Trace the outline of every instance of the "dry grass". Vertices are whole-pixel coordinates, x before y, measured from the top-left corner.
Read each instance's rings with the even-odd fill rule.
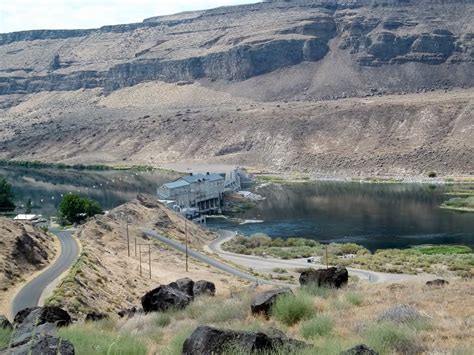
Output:
[[[137,316],[131,319],[95,325],[102,330],[106,330],[111,336],[115,333],[136,336],[148,347],[149,353],[172,354],[180,354],[183,341],[198,325],[205,324],[217,327],[238,330],[266,330],[270,328],[280,329],[291,337],[300,339],[320,347],[323,354],[335,354],[356,344],[365,343],[383,354],[415,352],[450,354],[468,354],[474,343],[474,281],[453,281],[450,285],[440,288],[427,288],[421,283],[386,284],[372,285],[360,283],[343,290],[335,290],[326,295],[312,295],[306,291],[295,290],[296,296],[313,297],[314,317],[308,320],[301,320],[290,326],[273,318],[254,317],[250,313],[249,303],[254,291],[245,291],[231,298],[225,295],[220,295],[213,298],[198,298],[187,308],[183,310]],[[377,321],[378,316],[389,308],[398,304],[407,304],[416,308],[424,318],[424,322],[405,322]],[[357,295],[357,302],[353,302],[353,294]]]

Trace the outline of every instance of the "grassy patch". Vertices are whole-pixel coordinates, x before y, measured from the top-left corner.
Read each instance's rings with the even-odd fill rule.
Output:
[[[287,259],[304,258],[312,256],[323,256],[326,247],[316,241],[304,238],[290,238],[286,239],[278,238],[271,238],[267,236],[256,235],[248,237],[239,236],[232,239],[223,244],[223,249],[232,252],[245,255],[270,256],[283,259]],[[338,255],[364,253],[368,252],[366,249],[353,243],[339,244],[333,243],[328,246],[329,252],[334,255]]]
[[[458,210],[474,211],[474,196],[468,196],[466,197],[454,197],[445,202],[440,206],[443,208],[453,209]]]
[[[280,274],[284,274],[287,273],[287,270],[282,268],[276,268],[272,269],[272,272]]]
[[[366,333],[367,345],[371,347],[379,353],[391,353],[395,351],[401,353],[405,353],[412,352],[417,353],[416,349],[418,348],[416,341],[415,332],[410,327],[389,322],[382,322],[380,323],[375,323],[369,326]]]
[[[361,293],[349,291],[345,294],[345,298],[347,302],[351,304],[356,306],[360,306],[363,302],[363,297]]]
[[[280,296],[275,303],[272,309],[272,316],[276,319],[285,324],[290,326],[297,323],[302,320],[310,318],[314,315],[315,311],[313,300],[310,296],[304,293],[299,293],[295,295],[289,294]]]
[[[448,245],[438,245],[434,246],[419,246],[411,248],[422,254],[428,255],[443,254],[468,254],[472,253],[472,249],[470,247],[466,246],[452,245],[454,246]]]
[[[13,330],[0,328],[0,349],[7,347],[10,343],[10,339],[12,334],[12,331]]]
[[[138,355],[147,353],[146,347],[142,341],[134,337],[98,329],[97,325],[79,324],[66,328],[61,328],[59,331],[59,336],[68,340],[74,345],[76,354],[95,354],[114,355],[136,354]]]
[[[163,353],[165,355],[180,355],[182,354],[183,346],[184,342],[189,335],[195,330],[191,328],[187,328],[180,331],[175,335],[172,337]]]
[[[313,285],[309,285],[301,287],[300,292],[311,296],[314,296],[326,299],[333,296],[335,292],[335,289],[328,288],[326,287],[320,287]]]
[[[328,335],[331,331],[333,327],[333,321],[329,316],[325,315],[320,315],[316,317],[303,323],[302,324],[300,330],[302,336],[306,339],[314,338],[315,337]]]

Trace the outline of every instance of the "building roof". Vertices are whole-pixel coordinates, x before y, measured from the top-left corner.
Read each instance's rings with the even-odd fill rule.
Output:
[[[189,183],[195,183],[201,181],[215,181],[222,180],[226,179],[221,175],[216,173],[207,174],[203,174],[199,173],[200,174],[196,174],[184,176],[180,179],[187,181]]]
[[[180,178],[180,179],[177,180],[169,183],[162,185],[170,189],[181,187],[189,185],[189,182],[185,181]]]
[[[14,216],[14,220],[26,220],[28,221],[33,220],[39,218],[39,216],[35,214],[18,214],[15,218]]]

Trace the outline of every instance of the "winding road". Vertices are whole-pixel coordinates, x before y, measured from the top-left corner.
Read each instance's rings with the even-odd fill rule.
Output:
[[[199,261],[203,262],[220,270],[228,273],[237,277],[254,282],[258,282],[258,284],[263,284],[285,286],[291,286],[284,283],[261,279],[257,279],[255,276],[223,263],[215,259],[193,250],[188,247],[188,255]],[[186,252],[186,246],[176,241],[163,236],[151,230],[145,229],[144,228],[143,233],[147,236],[159,241],[175,249],[184,253]]]
[[[208,251],[212,252],[234,263],[248,267],[260,272],[269,273],[275,268],[285,268],[289,269],[313,267],[325,268],[327,266],[313,263],[308,263],[306,258],[302,259],[296,259],[284,260],[280,259],[246,255],[237,254],[225,251],[221,247],[224,242],[234,237],[237,233],[232,231],[218,230],[219,237],[211,242],[207,247]],[[419,275],[399,274],[376,272],[351,268],[347,268],[350,275],[357,276],[359,279],[368,281],[372,283],[390,281],[418,280],[424,277]]]
[[[62,274],[70,268],[79,256],[80,248],[77,242],[69,231],[57,230],[49,230],[58,237],[61,246],[60,255],[53,264],[46,268],[43,272],[23,286],[13,298],[11,306],[11,312],[14,317],[20,310],[30,307],[38,306],[42,295],[49,285],[59,278]]]

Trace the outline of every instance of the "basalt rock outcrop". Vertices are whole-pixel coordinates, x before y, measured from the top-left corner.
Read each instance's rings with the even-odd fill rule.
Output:
[[[195,283],[194,281],[189,278],[181,278],[167,285],[161,285],[154,289],[148,292],[142,297],[141,301],[143,309],[146,313],[152,312],[165,311],[171,308],[175,308],[179,309],[184,308],[192,302],[195,296],[204,295],[202,294],[215,295],[215,285],[211,282],[205,280],[201,280]]]
[[[216,292],[216,287],[214,283],[209,281],[204,280],[200,280],[194,283],[193,292],[194,296],[200,296],[205,295],[210,296],[214,296]]]
[[[299,278],[299,282],[301,286],[315,286],[319,287],[340,288],[348,283],[348,272],[346,268],[340,267],[330,267],[332,268],[305,271],[301,273]]]
[[[200,326],[184,341],[182,355],[192,355],[196,354],[207,355],[216,355],[223,354],[234,351],[238,353],[252,354],[261,353],[269,353],[276,351],[283,353],[289,353],[299,348],[303,348],[308,346],[306,343],[296,340],[288,338],[285,334],[277,330],[269,331],[269,334],[262,332],[240,332],[229,330],[213,328],[208,326]]]
[[[275,302],[276,302],[277,298],[283,295],[292,294],[292,291],[289,289],[273,289],[275,290],[270,290],[257,294],[251,304],[251,310],[252,314],[259,315],[263,315],[269,318],[271,311],[271,309]]]
[[[71,324],[71,318],[67,312],[60,308],[56,307],[36,307],[23,310],[16,314],[14,324],[14,330],[9,348],[2,351],[5,354],[17,355],[36,354],[44,354],[48,355],[56,354],[73,355],[75,352],[73,345],[68,341],[57,337],[56,333],[57,327],[67,326]]]
[[[370,348],[364,344],[360,344],[360,345],[355,346],[341,353],[340,355],[378,355],[378,353]]]
[[[8,319],[5,316],[1,315],[0,316],[0,329],[12,329],[12,325]]]
[[[295,66],[305,62],[322,62],[330,55],[350,58],[342,65],[359,66],[359,70],[370,72],[370,67],[391,66],[412,63],[431,65],[439,80],[447,79],[444,70],[439,70],[434,66],[445,63],[449,66],[461,64],[471,69],[474,60],[472,18],[473,12],[472,3],[464,0],[424,1],[376,0],[372,1],[299,1],[267,2],[249,5],[223,8],[167,17],[150,18],[141,23],[111,26],[88,30],[52,30],[28,31],[0,34],[0,95],[101,88],[107,92],[149,81],[176,82],[203,79],[233,81],[240,81]],[[473,78],[459,76],[450,85],[473,85]],[[428,5],[431,16],[424,16]],[[420,87],[424,85],[425,78],[420,77]]]

